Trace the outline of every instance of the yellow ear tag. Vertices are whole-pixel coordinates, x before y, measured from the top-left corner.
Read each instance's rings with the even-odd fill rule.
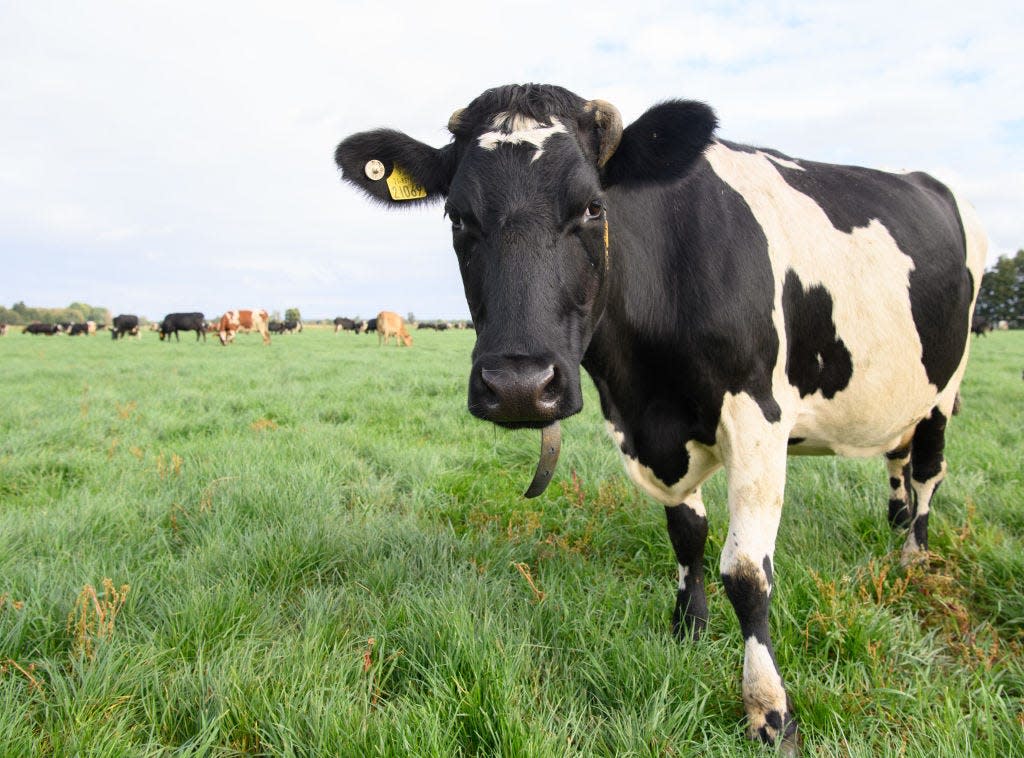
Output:
[[[403,201],[419,199],[427,197],[426,189],[419,185],[406,173],[399,166],[395,165],[390,175],[386,181],[392,199],[398,201]]]

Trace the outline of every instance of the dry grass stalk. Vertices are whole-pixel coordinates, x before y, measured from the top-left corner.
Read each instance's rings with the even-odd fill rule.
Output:
[[[526,563],[515,563],[511,564],[516,568],[526,581],[534,595],[535,602],[540,602],[544,600],[546,596],[544,592],[538,589],[532,577],[531,571],[529,567]]]
[[[103,578],[103,594],[98,594],[92,585],[87,584],[77,598],[73,610],[68,614],[67,629],[73,636],[72,653],[75,657],[83,656],[90,660],[94,658],[97,642],[112,639],[116,618],[124,604],[130,588],[126,583],[117,590],[109,578]]]
[[[38,678],[34,676],[35,664],[29,664],[27,668],[20,665],[12,659],[8,658],[0,662],[0,675],[6,675],[12,668],[22,675],[28,683],[30,691],[43,691],[43,687],[41,682]]]

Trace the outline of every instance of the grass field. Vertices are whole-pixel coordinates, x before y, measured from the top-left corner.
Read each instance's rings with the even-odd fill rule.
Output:
[[[700,644],[678,644],[669,632],[677,572],[660,507],[629,486],[588,384],[585,413],[564,423],[562,461],[548,493],[533,501],[520,498],[537,463],[538,435],[503,432],[470,417],[464,407],[472,332],[416,333],[413,349],[377,348],[376,338],[309,330],[262,345],[250,334],[233,346],[110,339],[24,336],[13,329],[0,346],[0,755],[603,756],[769,755],[771,750],[744,740],[740,688],[742,649],[736,618],[715,576],[725,527],[724,478],[718,474],[704,490],[712,527],[706,559],[711,622]],[[1024,332],[976,337],[960,415],[949,425],[949,476],[932,505],[930,565],[905,571],[898,566],[902,537],[886,526],[887,483],[882,460],[793,459],[776,557],[772,623],[776,652],[811,756],[1020,756],[1024,746]]]

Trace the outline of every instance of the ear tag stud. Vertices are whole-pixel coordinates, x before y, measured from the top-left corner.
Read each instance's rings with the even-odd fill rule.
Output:
[[[386,182],[392,199],[398,201],[405,201],[419,199],[427,197],[427,191],[421,186],[417,184],[413,178],[397,165],[394,165],[391,173],[387,178]]]
[[[385,167],[381,161],[375,159],[367,162],[364,169],[366,176],[373,181],[377,181],[384,177],[385,171]]]

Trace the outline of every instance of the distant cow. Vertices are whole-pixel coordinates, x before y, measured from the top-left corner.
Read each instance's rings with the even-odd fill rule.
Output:
[[[202,312],[181,312],[167,314],[159,326],[159,333],[161,341],[165,340],[169,341],[171,334],[175,335],[176,341],[180,342],[179,331],[195,331],[197,343],[201,337],[205,343],[206,338],[204,316]]]
[[[368,329],[368,325],[366,320],[358,320],[342,317],[338,317],[334,319],[335,333],[341,330],[347,330],[356,333],[365,333]],[[375,329],[375,326],[371,328]]]
[[[358,333],[372,333],[376,332],[377,326],[377,318],[372,318],[365,322],[364,327]]]
[[[984,336],[989,332],[993,330],[992,324],[984,318],[978,318],[973,321],[971,328],[972,333],[979,336]]]
[[[115,340],[122,338],[126,335],[133,335],[138,336],[139,320],[136,315],[128,314],[120,314],[113,319],[111,329],[112,339]]]
[[[417,323],[417,329],[424,330],[429,329],[439,331],[449,330],[450,326],[447,322],[441,321],[425,321]]]
[[[28,325],[23,329],[23,333],[36,335],[41,334],[49,336],[61,333],[62,329],[61,325],[57,324],[44,324],[37,322],[35,322]]]
[[[8,326],[6,323],[0,323],[0,336],[4,336],[7,334]]]
[[[379,345],[386,345],[390,337],[394,336],[396,347],[399,343],[399,338],[405,346],[410,347],[412,344],[412,338],[406,330],[403,319],[397,313],[386,311],[382,311],[378,315],[375,321]]]
[[[268,332],[275,334],[283,334],[286,330],[285,323],[278,321],[270,321],[267,326]]]
[[[257,331],[261,334],[264,344],[270,344],[270,338],[268,328],[269,317],[266,310],[229,310],[223,314],[217,325],[220,342],[225,346],[233,341],[237,332]]]
[[[295,320],[286,320],[282,322],[284,329],[287,333],[302,332],[302,322]]]
[[[87,323],[73,323],[67,331],[69,336],[85,335],[89,335],[89,328]]]

